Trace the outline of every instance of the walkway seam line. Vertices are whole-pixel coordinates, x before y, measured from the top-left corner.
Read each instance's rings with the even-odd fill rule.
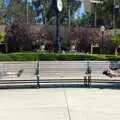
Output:
[[[67,97],[65,90],[63,89],[64,94],[67,107],[68,114],[69,118],[69,120],[71,120],[71,117],[69,107]]]

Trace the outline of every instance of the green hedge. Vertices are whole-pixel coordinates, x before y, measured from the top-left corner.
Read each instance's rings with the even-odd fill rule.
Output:
[[[33,61],[38,60],[38,56],[39,54],[39,60],[44,61],[53,61],[57,60],[64,61],[77,61],[81,60],[79,61],[86,60],[93,60],[100,61],[107,60],[105,61],[109,60],[113,60],[116,61],[120,60],[120,56],[110,55],[104,55],[96,54],[92,55],[90,54],[86,55],[74,54],[68,53],[70,54],[51,53],[42,53],[36,54],[38,53],[32,52],[26,52],[28,53],[24,52],[22,53],[21,51],[20,53],[16,53],[4,54],[0,54],[0,61]]]

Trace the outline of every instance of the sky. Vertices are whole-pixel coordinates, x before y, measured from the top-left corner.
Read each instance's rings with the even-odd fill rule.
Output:
[[[84,13],[85,15],[85,10],[84,3],[82,1],[80,8],[79,7],[75,14],[75,15],[76,20],[79,16],[81,19]]]
[[[84,2],[82,2],[81,7],[77,10],[75,14],[75,18],[77,18],[78,15],[81,19],[82,17],[82,15],[86,13],[85,12]],[[31,3],[33,1],[31,0],[26,0]]]
[[[83,14],[85,14],[85,11],[84,2],[82,2],[80,8],[79,7],[75,14],[75,18],[79,18],[78,17],[82,18]],[[31,0],[26,0],[30,3],[33,1]]]
[[[32,0],[26,0],[30,3],[32,3]]]
[[[86,13],[85,12],[84,2],[82,2],[80,8],[79,7],[77,11],[76,11],[74,16],[76,17],[74,18],[78,18],[78,17],[82,18],[82,15]],[[2,1],[6,2],[6,6],[9,4],[7,2],[11,0],[4,0]],[[32,3],[32,0],[27,0],[29,3]],[[26,0],[24,0],[22,0],[24,1]]]

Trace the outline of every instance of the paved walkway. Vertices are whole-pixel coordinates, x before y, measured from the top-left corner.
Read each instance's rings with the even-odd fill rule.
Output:
[[[120,120],[120,90],[104,89],[98,89],[94,88],[90,89],[86,88],[43,88],[39,89],[6,89],[0,90],[0,119],[3,120]]]

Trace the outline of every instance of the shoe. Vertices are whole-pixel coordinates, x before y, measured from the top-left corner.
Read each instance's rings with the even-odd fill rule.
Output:
[[[20,74],[22,74],[24,70],[22,69],[18,71],[17,76],[18,77],[22,75]]]

